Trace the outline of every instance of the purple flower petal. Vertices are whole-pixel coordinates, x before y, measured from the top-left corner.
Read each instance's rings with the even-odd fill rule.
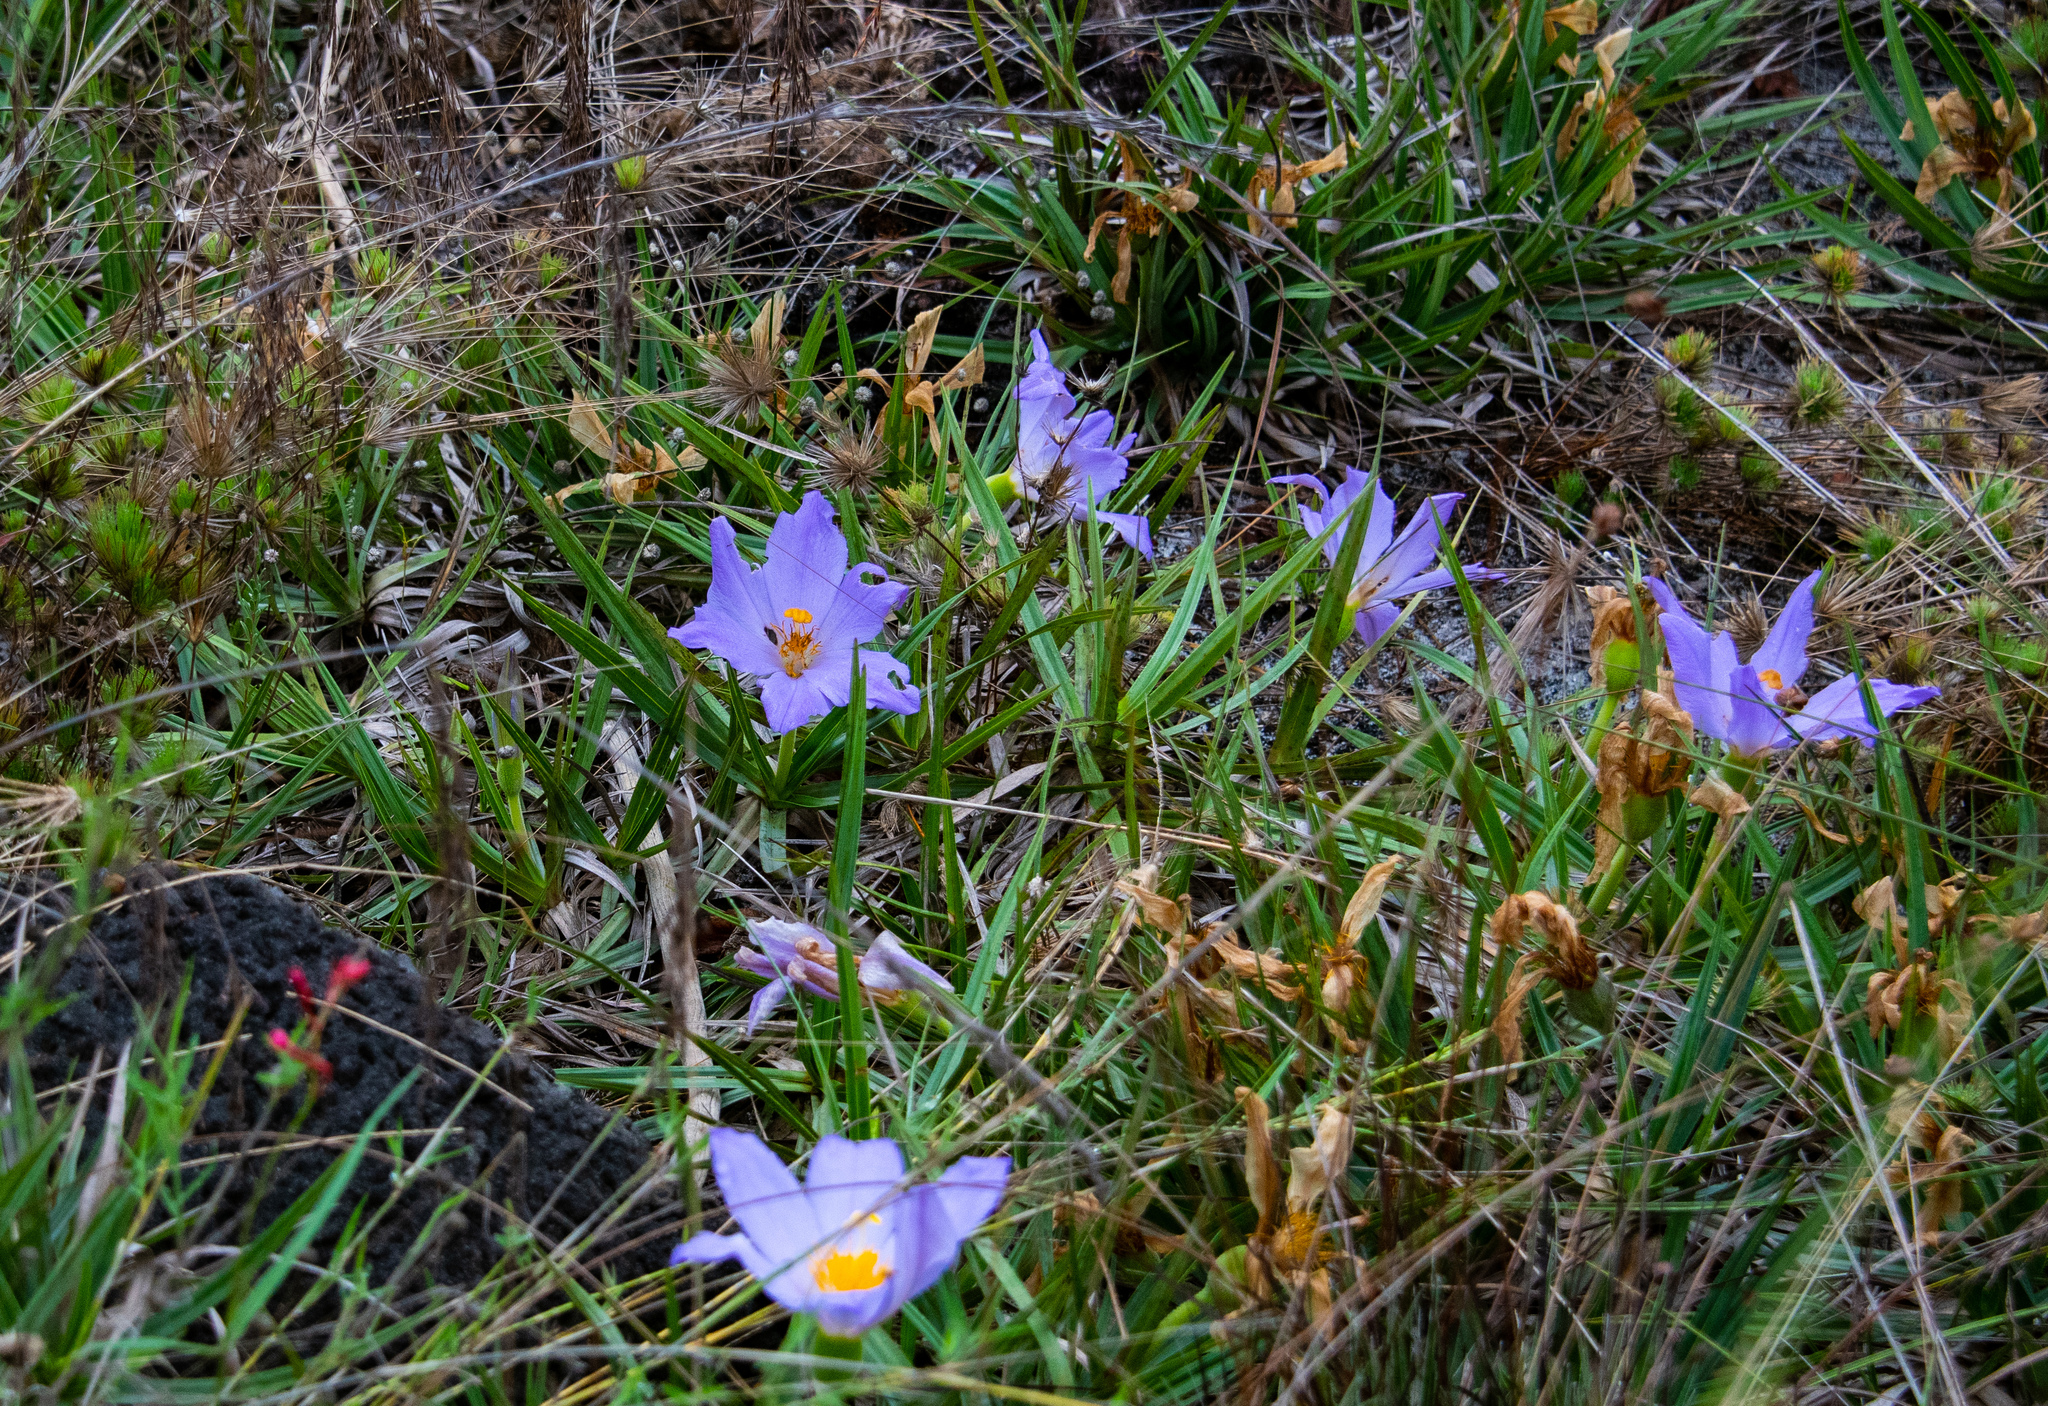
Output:
[[[1658,623],[1664,642],[1666,660],[1672,671],[1679,705],[1690,714],[1699,731],[1720,740],[1727,741],[1730,712],[1729,678],[1734,666],[1733,638],[1725,634],[1711,638],[1683,607],[1665,582],[1652,576],[1644,581],[1661,608]]]
[[[1345,515],[1370,489],[1369,515],[1359,555],[1359,562],[1372,562],[1384,553],[1393,534],[1394,506],[1372,477],[1354,468],[1347,468],[1343,481],[1333,490],[1326,488],[1319,478],[1309,475],[1286,475],[1273,477],[1269,482],[1313,488],[1323,506],[1320,511],[1300,502],[1296,506],[1304,529],[1313,537],[1320,537]],[[1341,550],[1343,531],[1333,531],[1321,546],[1327,561],[1334,563]]]
[[[878,1286],[865,1290],[834,1292],[817,1289],[813,1282],[803,1290],[803,1306],[796,1311],[808,1311],[817,1318],[820,1330],[828,1336],[843,1339],[857,1339],[869,1329],[896,1313],[911,1296],[901,1291],[897,1265],[902,1257],[891,1252],[891,1275]],[[784,1298],[785,1305],[796,1309],[797,1305]]]
[[[1732,670],[1727,729],[1724,739],[1733,755],[1745,757],[1758,756],[1791,740],[1774,700],[1776,690],[1769,689],[1752,665],[1742,665]]]
[[[1449,587],[1455,583],[1455,579],[1448,569],[1439,568],[1424,572],[1403,583],[1396,584],[1376,593],[1378,599],[1386,600],[1399,599],[1421,592]],[[1506,578],[1507,572],[1479,565],[1460,563],[1461,567],[1468,581],[1475,583]]]
[[[1806,647],[1814,627],[1815,596],[1821,573],[1817,570],[1795,586],[1785,607],[1774,623],[1766,639],[1749,661],[1770,686],[1772,673],[1777,676],[1777,689],[1798,685],[1808,666]]]
[[[820,1222],[835,1232],[867,1217],[878,1215],[899,1195],[906,1170],[900,1147],[889,1138],[855,1141],[831,1134],[821,1139],[812,1153],[805,1188]]]
[[[1402,608],[1386,601],[1359,608],[1355,618],[1354,627],[1363,646],[1369,647],[1389,631],[1399,620]]]
[[[823,940],[824,934],[807,923],[775,919],[755,919],[748,922],[748,934],[769,962],[769,971],[781,972],[796,958],[798,942],[807,937]],[[752,954],[743,950],[738,956],[743,965]]]
[[[779,1266],[801,1259],[823,1240],[830,1229],[822,1225],[792,1173],[757,1136],[731,1128],[714,1127],[709,1134],[712,1169],[732,1217],[769,1266]]]
[[[668,630],[670,637],[686,647],[710,650],[740,672],[759,675],[780,665],[774,646],[769,640],[771,618],[767,595],[762,591],[755,571],[747,567],[737,551],[734,530],[728,520],[718,517],[709,528],[713,562],[712,582],[704,602],[687,624]]]
[[[910,594],[909,584],[890,581],[883,567],[870,563],[863,563],[848,569],[816,615],[815,629],[819,639],[865,643],[882,633],[888,616]]]
[[[998,1209],[1004,1197],[1011,1168],[1011,1160],[1006,1154],[990,1157],[962,1157],[931,1185],[955,1233],[962,1240],[969,1236]]]
[[[864,674],[864,688],[868,706],[903,714],[915,714],[921,706],[921,689],[909,682],[910,672],[909,666],[889,652],[878,648],[862,648],[859,655]]]
[[[785,612],[792,608],[807,611],[816,627],[832,612],[836,595],[847,572],[848,550],[845,536],[836,523],[832,507],[820,492],[807,492],[796,512],[780,515],[769,536],[762,575],[772,613],[767,623],[771,626],[785,619]]]
[[[1097,508],[1096,518],[1148,561],[1153,560],[1154,552],[1149,519],[1141,514],[1113,513]]]
[[[1803,741],[1815,741],[1848,736],[1866,740],[1876,737],[1876,728],[1868,715],[1858,675],[1847,675],[1832,681],[1810,699],[1806,706],[1787,720],[1787,726]],[[1881,717],[1888,717],[1906,708],[1916,707],[1939,696],[1939,688],[1932,686],[1905,686],[1886,680],[1873,680],[1869,683]]]
[[[833,707],[846,703],[850,696],[850,673],[853,655],[850,648],[823,651],[800,675],[792,677],[779,668],[760,676],[764,716],[769,729],[776,734],[786,733],[824,716]]]
[[[916,991],[922,989],[918,977],[943,990],[953,990],[949,982],[935,970],[910,954],[893,934],[885,932],[874,941],[860,959],[859,980],[863,986],[876,991]]]
[[[905,1231],[899,1237],[899,1244],[914,1254],[906,1254],[900,1271],[906,1278],[901,1290],[904,1303],[928,1289],[956,1262],[961,1244],[1001,1205],[1011,1164],[1007,1156],[987,1158],[962,1158],[937,1181],[914,1188],[901,1209]]]
[[[812,994],[827,999],[838,999],[837,969],[805,955],[804,946],[809,943],[815,951],[834,952],[832,940],[823,932],[808,923],[774,919],[754,919],[748,923],[749,933],[773,965],[772,970],[787,977],[794,970],[796,981]]]
[[[786,975],[776,975],[755,993],[749,1004],[745,1029],[749,1038],[755,1034],[760,1024],[777,1010],[790,993],[790,984]]]
[[[708,1231],[701,1231],[671,1251],[670,1267],[679,1267],[685,1264],[715,1264],[734,1259],[740,1260],[747,1272],[759,1278],[777,1267],[766,1261],[751,1242],[743,1235],[727,1236]]]
[[[1426,570],[1437,558],[1442,532],[1463,493],[1432,495],[1417,509],[1394,542],[1381,553],[1370,557],[1361,551],[1359,569],[1354,579],[1353,593],[1361,602],[1385,598],[1391,589],[1406,583]]]

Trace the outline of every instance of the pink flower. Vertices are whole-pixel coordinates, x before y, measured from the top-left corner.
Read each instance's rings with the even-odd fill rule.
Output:
[[[321,1087],[333,1077],[333,1066],[328,1060],[314,1051],[301,1048],[293,1042],[289,1033],[280,1028],[274,1028],[270,1034],[270,1043],[283,1056],[301,1065],[307,1070],[313,1081],[313,1093],[317,1097]]]
[[[288,972],[288,980],[300,1004],[304,1016],[309,1020],[317,1019],[318,1009],[311,986],[302,968],[293,965]]]

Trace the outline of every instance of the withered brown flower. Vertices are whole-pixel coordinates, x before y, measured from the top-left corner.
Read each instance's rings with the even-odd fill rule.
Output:
[[[1343,1176],[1350,1157],[1353,1134],[1352,1120],[1343,1105],[1333,1102],[1321,1108],[1311,1146],[1289,1149],[1284,1189],[1266,1104],[1254,1090],[1240,1086],[1234,1092],[1246,1120],[1245,1171],[1248,1191],[1258,1216],[1245,1264],[1247,1288],[1254,1300],[1273,1303],[1282,1284],[1308,1296],[1311,1321],[1319,1324],[1329,1317],[1333,1296],[1328,1266],[1339,1256],[1335,1246],[1330,1244],[1322,1206]]]
[[[579,445],[615,467],[597,478],[573,484],[550,494],[549,501],[558,508],[571,495],[597,488],[620,506],[629,506],[640,498],[649,496],[682,468],[701,466],[706,460],[695,448],[685,448],[678,457],[671,456],[660,444],[644,444],[625,435],[616,424],[608,425],[588,400],[573,392],[570,409],[564,418],[567,429]]]
[[[2009,117],[2003,97],[1992,100],[1990,125],[1982,122],[1977,108],[1958,90],[1951,90],[1930,106],[1930,117],[1940,143],[1924,158],[1914,195],[1924,204],[1958,178],[1974,183],[1993,181],[1997,186],[1996,206],[2002,211],[2011,210],[2015,179],[2012,163],[2015,153],[2036,140],[2037,129],[2031,112],[2023,102],[2016,116]],[[1915,140],[1913,123],[1908,121],[1901,133],[1901,141],[1910,144]]]
[[[1558,151],[1560,160],[1569,155],[1576,144],[1583,119],[1598,112],[1603,153],[1626,148],[1629,156],[1603,192],[1594,212],[1602,217],[1614,208],[1632,205],[1636,198],[1635,174],[1648,136],[1633,104],[1643,85],[1619,86],[1618,65],[1631,43],[1633,30],[1625,27],[1606,36],[1593,47],[1599,74],[1593,86],[1584,94],[1577,109],[1570,114],[1559,136]]]
[[[1256,209],[1262,212],[1276,228],[1287,229],[1296,226],[1297,188],[1303,180],[1329,174],[1347,166],[1351,155],[1358,145],[1355,138],[1348,138],[1325,156],[1300,164],[1287,164],[1275,159],[1274,165],[1261,165],[1247,186],[1246,199]]]
[[[1961,1168],[1975,1144],[1961,1129],[1950,1125],[1933,1135],[1929,1159],[1915,1164],[1903,1151],[1901,1163],[1891,1170],[1889,1179],[1894,1186],[1908,1189],[1914,1201],[1915,1243],[1925,1249],[1939,1248],[1943,1221],[1962,1212]]]
[[[1127,304],[1134,261],[1134,239],[1155,234],[1164,223],[1167,212],[1186,213],[1197,207],[1200,197],[1190,188],[1195,167],[1187,165],[1178,184],[1153,196],[1136,187],[1150,175],[1148,164],[1141,160],[1132,141],[1120,136],[1121,174],[1118,188],[1110,194],[1094,219],[1083,254],[1083,261],[1092,260],[1097,243],[1107,224],[1117,222],[1117,269],[1111,284],[1113,297],[1118,304]]]
[[[1687,782],[1696,748],[1693,718],[1668,694],[1644,689],[1636,718],[1614,725],[1600,741],[1597,757],[1600,804],[1596,824],[1594,873],[1604,874],[1623,843],[1634,843],[1653,833],[1657,817],[1653,809],[1639,803],[1664,796]]]
[[[1580,933],[1575,919],[1565,907],[1539,890],[1509,896],[1491,919],[1490,932],[1501,955],[1518,946],[1531,926],[1543,934],[1545,945],[1522,954],[1512,968],[1492,1029],[1506,1063],[1519,1063],[1523,1052],[1521,1016],[1528,997],[1545,976],[1555,980],[1568,992],[1593,993],[1603,980],[1596,952]]]

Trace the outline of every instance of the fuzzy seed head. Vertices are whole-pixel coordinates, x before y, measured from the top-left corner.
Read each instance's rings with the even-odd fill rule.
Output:
[[[1667,340],[1663,347],[1663,354],[1668,361],[1689,379],[1698,380],[1712,372],[1717,344],[1715,339],[1701,332],[1689,330]]]
[[[1862,290],[1867,283],[1868,275],[1863,255],[1858,251],[1839,245],[1831,245],[1815,252],[1810,259],[1811,274],[1830,301],[1839,302]]]
[[[841,426],[826,435],[819,445],[820,462],[813,475],[821,487],[866,495],[878,484],[889,464],[889,455],[878,426],[871,423],[864,428]]]
[[[705,385],[689,393],[690,398],[709,407],[715,420],[755,421],[779,399],[783,386],[783,371],[773,350],[757,346],[752,339],[735,334],[715,342],[704,360]]]
[[[1849,401],[1847,384],[1831,364],[1818,359],[1807,359],[1795,368],[1788,420],[1797,427],[1822,428],[1837,422],[1846,411]]]
[[[1846,536],[1865,561],[1882,561],[1897,551],[1901,536],[1898,524],[1890,514],[1879,514],[1858,528],[1851,528]]]

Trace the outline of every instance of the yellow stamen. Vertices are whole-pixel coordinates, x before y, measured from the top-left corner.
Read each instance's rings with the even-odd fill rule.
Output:
[[[810,626],[813,620],[811,612],[800,607],[789,607],[783,612],[784,622],[774,626],[775,640],[785,673],[792,678],[800,677],[816,660],[820,647]]]
[[[1759,670],[1759,678],[1766,687],[1777,692],[1785,687],[1781,673],[1774,669]]]
[[[851,1292],[876,1288],[886,1281],[891,1272],[890,1268],[879,1264],[877,1251],[869,1248],[857,1255],[838,1251],[830,1251],[815,1258],[812,1264],[814,1279],[819,1289],[829,1292]]]

